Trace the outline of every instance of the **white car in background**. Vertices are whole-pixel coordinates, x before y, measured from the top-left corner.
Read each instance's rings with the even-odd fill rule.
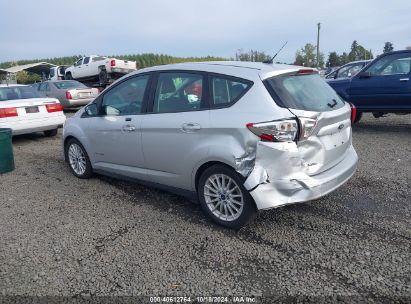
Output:
[[[0,85],[0,128],[11,128],[14,135],[38,132],[44,132],[45,136],[56,136],[59,126],[62,126],[66,118],[61,104],[56,98],[41,98],[33,88],[29,86],[12,84],[14,85]]]

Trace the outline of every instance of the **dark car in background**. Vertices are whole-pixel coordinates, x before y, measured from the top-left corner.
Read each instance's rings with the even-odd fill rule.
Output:
[[[325,78],[327,80],[344,78],[348,78],[353,76],[357,74],[364,66],[368,64],[372,60],[363,60],[359,61],[356,61],[348,63],[338,68],[333,70],[328,73],[326,73]]]
[[[357,121],[361,118],[361,114],[365,112],[372,112],[375,117],[380,117],[387,113],[406,114],[411,113],[411,50],[405,50],[386,53],[381,55],[368,64],[357,74],[353,77],[327,81],[330,86],[336,91],[341,98],[354,104],[357,108]]]

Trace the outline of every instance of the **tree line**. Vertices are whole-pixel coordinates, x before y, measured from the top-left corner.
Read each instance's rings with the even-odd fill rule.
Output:
[[[196,57],[179,57],[161,54],[149,53],[139,54],[119,55],[107,56],[132,61],[136,61],[138,68],[143,68],[158,65],[187,62],[210,61],[221,61],[228,60],[261,62],[268,60],[272,57],[263,51],[252,50],[246,51],[239,49],[236,53],[234,57],[229,58],[212,56]],[[367,49],[354,40],[351,45],[350,51],[339,54],[335,51],[329,52],[327,62],[324,55],[321,51],[318,59],[319,67],[331,67],[340,66],[352,61],[374,59],[372,51]],[[5,69],[14,66],[40,62],[46,62],[57,65],[71,65],[84,55],[74,55],[70,56],[26,60],[10,61],[0,63],[0,68]],[[308,42],[303,48],[297,50],[295,57],[294,64],[304,66],[313,67],[317,67],[317,61],[316,46]],[[40,80],[40,76],[31,74],[23,71],[17,74],[17,81],[20,83],[30,83]],[[394,50],[393,42],[385,42],[383,52],[384,53]]]
[[[114,57],[120,59],[132,61],[136,61],[138,68],[143,68],[152,66],[157,65],[186,62],[203,61],[214,61],[227,60],[226,58],[210,56],[200,57],[178,57],[161,54],[148,53],[144,54],[115,55],[107,57]],[[5,69],[14,66],[40,62],[46,62],[57,65],[72,65],[80,58],[84,55],[75,55],[71,56],[59,57],[28,60],[11,61],[0,63],[0,68]]]
[[[325,63],[325,57],[323,53],[319,52],[319,67],[333,67],[340,66],[353,61],[364,60],[369,60],[374,58],[372,51],[367,49],[363,46],[359,44],[357,40],[354,40],[351,45],[350,51],[339,54],[335,51],[329,52],[327,61]],[[317,59],[316,46],[308,42],[304,47],[297,51],[296,54],[294,64],[299,65],[311,67],[317,67]],[[389,42],[385,42],[383,49],[383,53],[389,52],[394,50],[393,43]]]

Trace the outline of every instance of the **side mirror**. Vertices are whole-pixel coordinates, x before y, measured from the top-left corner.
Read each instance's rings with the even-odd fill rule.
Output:
[[[98,108],[96,104],[94,103],[92,103],[88,105],[85,108],[85,113],[89,116],[97,116],[98,114]]]
[[[360,72],[362,73],[358,73],[358,78],[363,79],[369,78],[371,77],[371,73],[369,72]]]

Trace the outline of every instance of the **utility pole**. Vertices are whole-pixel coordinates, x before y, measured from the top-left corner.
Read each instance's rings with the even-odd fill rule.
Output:
[[[320,29],[321,23],[318,23],[317,26],[318,26],[317,37],[317,62],[316,64],[318,69],[319,65],[319,58],[320,54],[319,51],[320,35]]]

